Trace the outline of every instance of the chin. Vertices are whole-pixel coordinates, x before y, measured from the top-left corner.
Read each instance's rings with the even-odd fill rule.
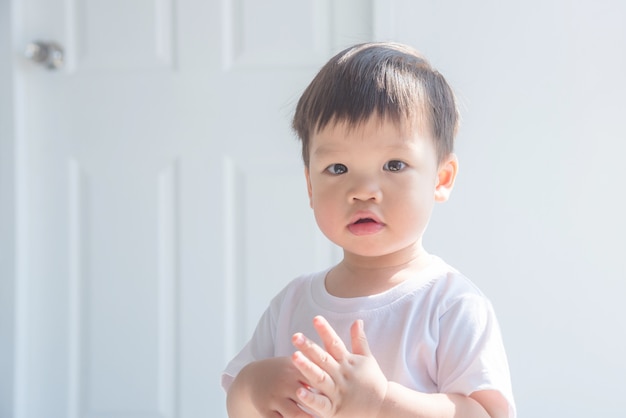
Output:
[[[382,257],[390,255],[396,252],[398,250],[386,248],[378,248],[374,246],[367,246],[365,249],[363,245],[358,247],[354,246],[352,248],[348,247],[343,247],[345,252],[358,256],[363,257],[372,257],[370,258]]]

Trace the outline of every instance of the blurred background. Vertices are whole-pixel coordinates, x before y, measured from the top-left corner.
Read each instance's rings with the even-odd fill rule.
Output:
[[[335,52],[359,41],[392,40],[409,43],[424,53],[456,90],[463,120],[456,145],[461,171],[451,201],[436,207],[424,244],[471,278],[493,302],[503,330],[520,418],[622,416],[626,344],[626,259],[624,186],[626,142],[623,119],[626,112],[626,3],[616,0],[530,0],[525,2],[374,0],[251,1],[247,0],[0,0],[0,418],[71,417],[163,418],[225,417],[224,395],[218,383],[223,366],[246,341],[270,298],[294,276],[333,264],[341,254],[318,233],[308,203],[297,141],[289,127],[296,100],[316,72]],[[36,41],[61,55],[39,64],[32,53]]]

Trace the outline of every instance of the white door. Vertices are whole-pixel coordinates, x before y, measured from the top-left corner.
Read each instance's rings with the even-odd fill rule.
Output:
[[[295,275],[324,267],[336,260],[338,252],[319,235],[308,206],[298,144],[290,130],[290,118],[298,96],[322,63],[341,47],[374,37],[376,1],[142,0],[13,0],[15,112],[16,260],[14,417],[19,418],[63,417],[225,417],[219,375],[226,361],[246,340],[270,297]],[[34,40],[55,41],[65,48],[65,66],[54,72],[21,57],[18,53]]]

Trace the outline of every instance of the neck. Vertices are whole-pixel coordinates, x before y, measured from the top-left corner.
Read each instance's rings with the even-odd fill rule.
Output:
[[[401,283],[411,277],[428,264],[429,254],[419,245],[414,247],[405,249],[395,253],[376,257],[366,257],[344,252],[344,258],[328,275],[326,279],[326,287],[329,293],[338,297],[353,297],[368,296],[384,292]]]

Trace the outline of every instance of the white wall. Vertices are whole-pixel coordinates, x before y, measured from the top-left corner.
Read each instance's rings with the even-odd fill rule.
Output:
[[[491,298],[499,315],[512,369],[515,392],[521,417],[579,417],[624,416],[623,407],[626,342],[626,303],[622,300],[626,294],[626,205],[624,197],[626,138],[626,3],[615,0],[529,0],[524,2],[397,1],[393,3],[397,25],[392,38],[408,42],[424,52],[453,85],[460,99],[463,119],[457,149],[462,165],[453,200],[437,208],[426,243],[473,279]]]
[[[0,0],[0,417],[11,416],[12,407],[13,351],[13,310],[14,256],[13,237],[14,233],[13,188],[13,136],[12,89],[11,82],[13,78],[11,60],[1,58],[11,56],[10,47],[11,34],[9,18],[11,14],[10,2],[6,0]]]

